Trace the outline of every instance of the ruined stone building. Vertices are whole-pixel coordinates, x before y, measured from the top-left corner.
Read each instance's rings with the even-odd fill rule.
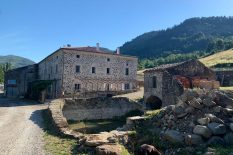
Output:
[[[233,86],[233,69],[227,70],[216,70],[218,69],[215,70],[216,74],[217,80],[220,82],[221,86],[226,87]]]
[[[215,76],[215,72],[204,65],[204,64],[197,60],[191,60],[180,63],[170,64],[164,65],[150,69],[144,71],[144,98],[146,103],[155,105],[148,105],[154,108],[159,108],[162,106],[166,106],[171,104],[175,104],[176,98],[182,94],[184,89],[185,88],[202,87],[206,88],[206,87],[210,88],[219,87],[218,82],[215,81],[216,77]]]
[[[137,63],[138,61],[137,57],[131,56],[121,55],[119,49],[114,53],[106,52],[101,50],[97,44],[97,47],[66,47],[60,48],[44,59],[38,63],[38,77],[34,80],[47,81],[52,81],[51,85],[47,88],[46,95],[49,98],[55,98],[60,97],[63,95],[71,95],[75,93],[82,92],[122,92],[136,89],[137,85],[136,77],[137,67]],[[17,84],[17,79],[13,78],[16,82]]]

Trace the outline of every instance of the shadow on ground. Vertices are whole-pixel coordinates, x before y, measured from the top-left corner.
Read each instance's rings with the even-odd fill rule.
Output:
[[[48,109],[44,109],[40,110],[37,110],[32,113],[30,117],[30,120],[36,124],[41,128],[42,128],[45,133],[44,138],[45,146],[46,144],[45,149],[47,151],[53,149],[57,149],[56,147],[60,148],[62,150],[61,146],[66,146],[66,150],[67,149],[67,145],[71,146],[71,149],[69,153],[71,153],[71,155],[77,155],[78,153],[77,151],[79,146],[77,141],[76,140],[66,136],[65,135],[60,133],[56,127],[55,127],[51,117]],[[42,115],[41,119],[42,120],[38,119],[39,114],[41,117]],[[57,151],[59,150],[55,150],[53,151]],[[57,153],[53,153],[51,154],[55,154]],[[49,149],[46,149],[47,148]]]
[[[24,106],[28,106],[37,105],[42,104],[36,101],[23,99],[18,99],[2,98],[0,96],[0,107],[11,107]]]

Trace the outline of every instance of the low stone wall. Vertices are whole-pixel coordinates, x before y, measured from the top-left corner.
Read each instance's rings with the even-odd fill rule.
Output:
[[[122,116],[129,112],[133,110],[140,109],[142,109],[142,106],[126,98],[93,98],[89,99],[78,99],[74,100],[66,99],[62,111],[64,116],[69,120],[87,120],[106,119],[110,119],[116,117]]]
[[[62,113],[62,109],[64,105],[64,100],[62,99],[56,99],[49,102],[49,112],[54,124],[54,125],[61,134],[75,138],[80,140],[85,139],[84,135],[80,133],[74,131],[70,129],[66,119],[63,115]]]

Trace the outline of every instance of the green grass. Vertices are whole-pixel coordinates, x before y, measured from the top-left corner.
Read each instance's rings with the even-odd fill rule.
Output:
[[[233,146],[227,146],[229,147],[223,146],[212,146],[214,147],[210,147],[216,150],[216,155],[228,155],[233,152]]]
[[[45,145],[44,146],[46,152],[51,155],[77,155],[77,147],[78,145],[76,140],[72,139],[62,135],[56,130],[52,124],[52,120],[51,120],[47,109],[42,111],[42,115],[44,124],[44,131],[45,133],[43,137]]]
[[[157,109],[159,110],[154,110],[146,111],[145,115],[147,118],[151,118],[159,114],[161,110],[162,109]]]
[[[108,132],[114,130],[119,127],[121,127],[125,124],[125,120],[119,119],[109,119],[107,120],[97,120],[79,121],[68,121],[69,125],[70,128],[76,131],[89,134],[93,134],[106,131]]]

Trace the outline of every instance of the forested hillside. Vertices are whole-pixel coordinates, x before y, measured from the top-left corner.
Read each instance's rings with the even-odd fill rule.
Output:
[[[192,18],[186,20],[180,24],[173,27],[165,30],[155,31],[149,32],[137,37],[131,41],[125,43],[121,48],[121,52],[124,54],[133,55],[137,56],[141,59],[140,63],[141,67],[148,68],[148,66],[154,66],[165,63],[170,63],[175,62],[186,59],[193,58],[198,58],[220,51],[229,49],[233,47],[233,17],[205,17],[201,18]],[[154,60],[159,59],[160,60]]]
[[[10,63],[13,69],[14,68],[22,67],[36,63],[34,62],[33,61],[26,58],[21,57],[13,55],[8,55],[6,56],[0,56],[0,64],[3,64]]]

